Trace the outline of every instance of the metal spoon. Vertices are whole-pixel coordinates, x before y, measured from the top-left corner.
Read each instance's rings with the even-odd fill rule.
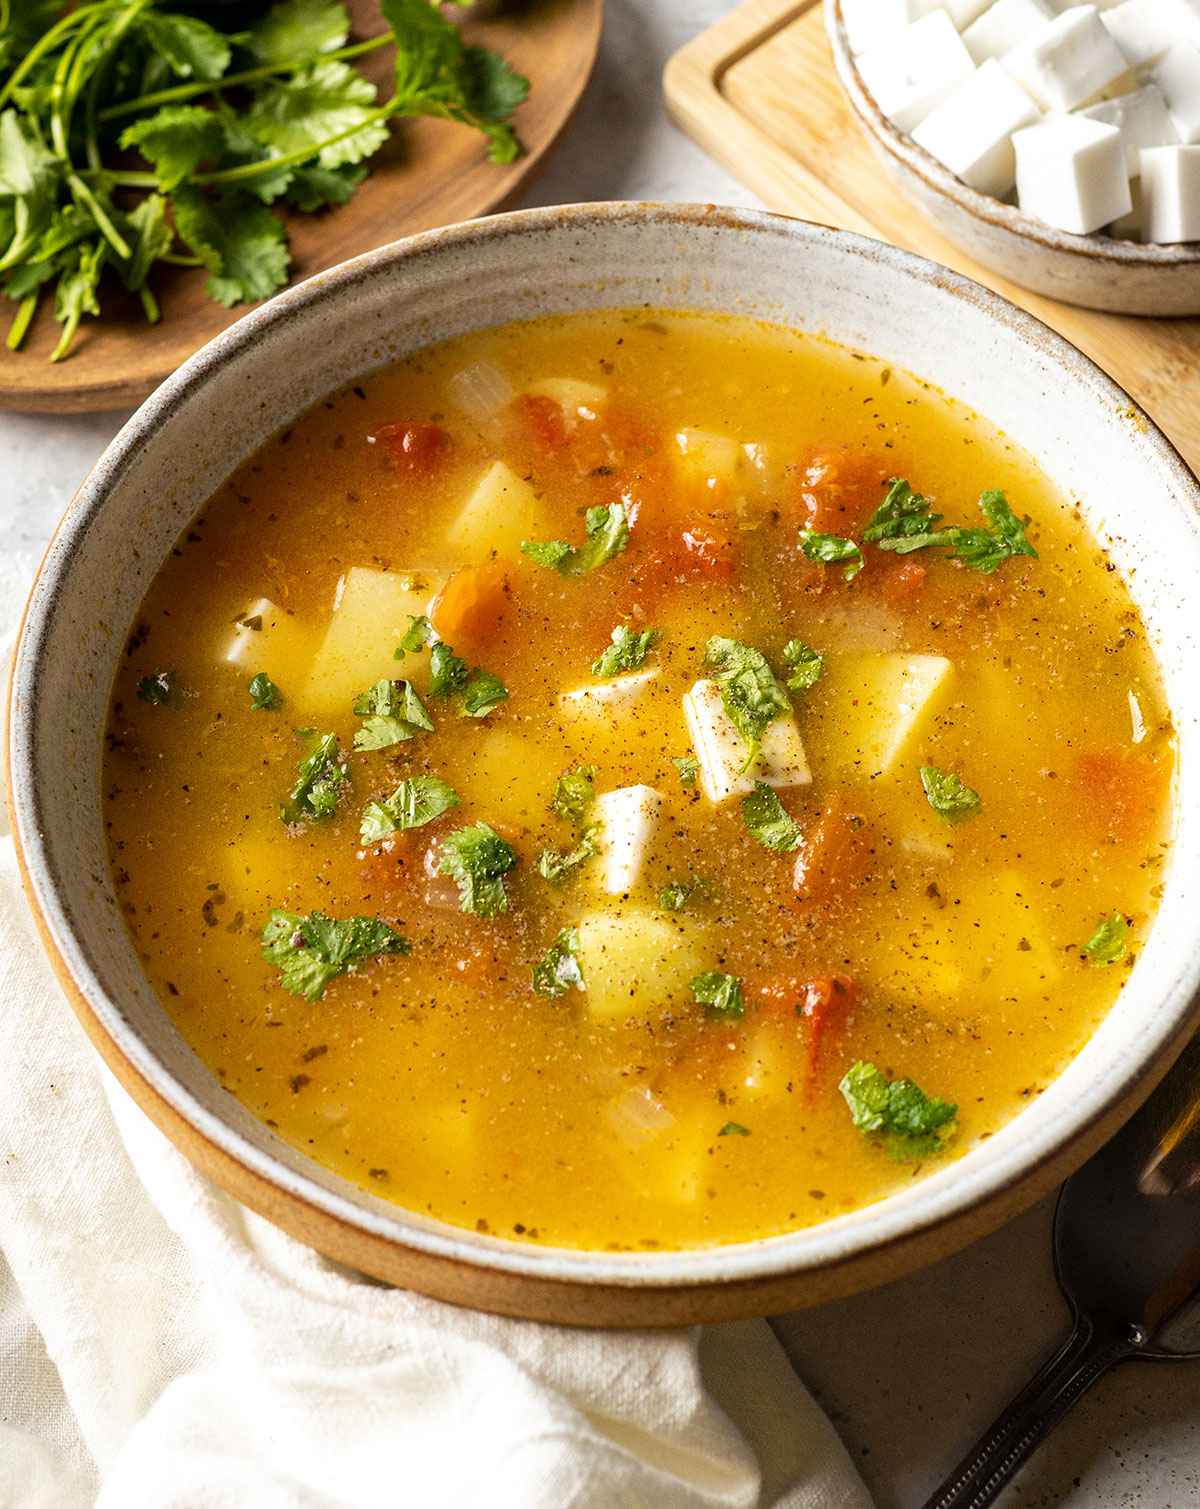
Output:
[[[1054,1427],[1107,1370],[1129,1359],[1148,1361],[1200,1360],[1200,1040],[1192,1041],[1162,1084],[1125,1127],[1062,1187],[1054,1220],[1055,1272],[1074,1319],[1072,1332],[930,1498],[922,1509],[986,1509]]]

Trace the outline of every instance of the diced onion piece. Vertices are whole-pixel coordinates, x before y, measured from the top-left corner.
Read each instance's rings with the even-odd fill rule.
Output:
[[[1139,700],[1135,692],[1131,688],[1127,693],[1131,722],[1131,737],[1133,744],[1137,745],[1143,742],[1147,736],[1147,730]]]
[[[627,1088],[604,1107],[603,1117],[619,1141],[629,1148],[636,1150],[672,1126],[676,1119],[653,1095],[647,1086]]]
[[[452,401],[469,417],[479,422],[489,421],[510,402],[513,396],[512,385],[501,371],[490,363],[479,362],[462,369],[448,380],[447,389]]]

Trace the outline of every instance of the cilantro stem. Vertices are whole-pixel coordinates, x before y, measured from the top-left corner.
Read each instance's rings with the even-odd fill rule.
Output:
[[[310,144],[292,152],[229,169],[194,175],[192,182],[202,185],[217,186],[243,183],[252,179],[312,160],[327,148],[359,133],[372,124],[389,119],[396,111],[394,104],[390,102],[363,115],[354,125],[319,142]]]
[[[103,176],[109,184],[115,187],[126,187],[139,189],[154,190],[158,188],[158,180],[155,174],[147,172],[129,171],[118,171],[116,172],[105,172]]]
[[[101,233],[121,258],[126,261],[132,257],[132,249],[121,235],[96,197],[79,175],[72,171],[67,176],[67,183],[75,197],[91,215]]]
[[[217,80],[193,82],[159,90],[110,106],[99,112],[97,119],[103,121],[119,118],[142,110],[213,94],[234,87],[250,84],[309,65],[314,61],[310,54],[300,57],[231,74]],[[363,55],[395,42],[394,34],[390,31],[379,36],[318,55],[318,62],[345,60]]]
[[[110,9],[110,0],[97,0],[97,3],[83,6],[66,15],[47,30],[16,67],[0,89],[0,107],[6,103],[26,76],[47,53],[53,50],[61,38],[96,12]]]
[[[9,350],[16,351],[20,348],[36,311],[40,296],[36,291],[26,296],[20,303],[7,333],[6,345]]]
[[[153,324],[158,322],[160,318],[160,311],[158,303],[154,295],[148,287],[144,285],[139,290],[139,295],[147,322]]]

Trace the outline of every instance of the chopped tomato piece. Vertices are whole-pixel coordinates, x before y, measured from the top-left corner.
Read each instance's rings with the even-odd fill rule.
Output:
[[[1076,764],[1076,780],[1080,791],[1081,811],[1092,830],[1109,843],[1136,843],[1149,839],[1161,812],[1170,765],[1148,750],[1118,749],[1081,754]]]
[[[534,394],[520,394],[513,401],[513,408],[519,422],[538,446],[549,451],[560,451],[567,443],[569,436],[568,422],[561,405],[554,399],[546,395]]]
[[[925,584],[928,573],[927,567],[913,560],[902,559],[890,561],[881,573],[877,574],[879,593],[886,602],[897,609],[911,606],[920,595]]]
[[[439,636],[456,648],[462,642],[476,645],[487,642],[498,631],[509,608],[510,594],[507,572],[501,563],[490,563],[480,566],[463,568],[452,575],[436,598],[431,609],[431,619]]]
[[[840,448],[816,451],[800,469],[799,500],[801,527],[814,531],[855,538],[883,498],[882,488],[891,471],[891,465],[880,457]]]
[[[371,901],[378,910],[386,911],[399,904],[401,898],[411,896],[414,885],[422,876],[422,854],[411,833],[396,833],[372,847],[358,851],[359,870],[364,902]]]
[[[766,1010],[805,1020],[808,1025],[808,1063],[810,1074],[818,1072],[823,1046],[843,1030],[859,995],[859,987],[849,976],[837,975],[807,979],[782,975],[769,978],[757,988]]]
[[[427,474],[449,447],[449,437],[443,429],[433,424],[398,422],[383,426],[370,437],[375,442],[384,446],[392,460],[400,470],[414,475]]]
[[[698,527],[682,531],[680,538],[682,548],[681,567],[684,575],[691,579],[729,580],[734,570],[734,544],[729,535],[706,527]]]
[[[862,818],[850,811],[843,796],[836,792],[816,822],[806,833],[796,858],[793,879],[794,892],[799,901],[829,902],[862,885],[870,876],[874,856],[870,833]]]

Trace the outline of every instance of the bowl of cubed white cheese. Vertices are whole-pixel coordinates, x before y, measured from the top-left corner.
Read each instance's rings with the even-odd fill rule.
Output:
[[[1200,314],[1200,0],[860,0],[825,0],[827,26],[839,79],[890,175],[947,237],[988,268],[1036,292],[1086,307],[1144,315]]]

